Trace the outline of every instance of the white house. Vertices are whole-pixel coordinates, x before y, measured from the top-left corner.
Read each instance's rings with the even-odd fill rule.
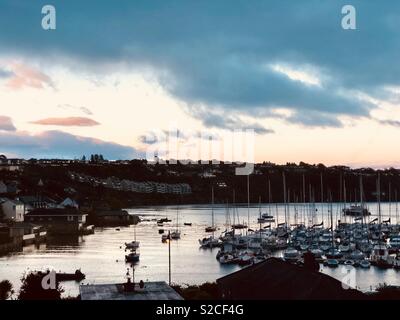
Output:
[[[20,222],[24,222],[24,204],[21,202],[17,200],[4,199],[1,201],[0,199],[0,204],[2,208],[2,210],[4,214],[4,218],[8,220]]]

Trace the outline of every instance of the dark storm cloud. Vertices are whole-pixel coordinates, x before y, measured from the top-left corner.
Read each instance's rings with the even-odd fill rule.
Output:
[[[51,1],[57,10],[57,30],[45,32],[40,28],[40,13],[42,1],[3,1],[0,13],[0,29],[9,31],[0,33],[0,48],[2,52],[26,55],[45,56],[48,62],[79,61],[105,73],[110,70],[105,67],[115,62],[124,62],[127,67],[147,66],[159,73],[159,80],[168,92],[187,103],[201,103],[235,115],[243,113],[257,117],[272,108],[285,107],[295,111],[294,122],[301,122],[305,125],[339,126],[338,115],[367,116],[374,105],[361,101],[352,93],[358,90],[366,92],[379,92],[384,86],[400,84],[400,66],[398,59],[400,48],[398,33],[400,29],[400,2],[394,0],[382,2],[353,0],[351,4],[357,8],[357,30],[342,30],[341,25],[341,9],[348,1],[291,0],[261,1],[189,1],[185,0],[153,1],[73,1]],[[323,81],[320,86],[310,86],[277,73],[264,66],[283,62],[292,66],[312,65],[320,70]],[[204,119],[204,123],[214,124],[218,119]]]

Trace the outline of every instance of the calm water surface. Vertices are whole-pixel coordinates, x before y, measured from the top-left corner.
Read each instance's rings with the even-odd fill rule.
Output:
[[[95,234],[81,237],[72,237],[52,239],[38,247],[33,245],[24,248],[23,252],[15,253],[0,258],[0,280],[9,279],[18,291],[22,274],[30,270],[39,270],[50,268],[64,272],[73,272],[80,267],[87,277],[82,283],[112,283],[125,281],[126,268],[130,266],[124,262],[124,243],[134,240],[135,227],[121,227],[119,232],[114,228],[97,228]],[[172,267],[172,282],[182,284],[198,284],[208,281],[214,281],[220,277],[240,269],[240,267],[234,265],[226,266],[220,265],[215,258],[218,249],[210,250],[199,249],[198,239],[205,236],[204,228],[211,224],[211,207],[206,205],[179,206],[179,224],[181,232],[181,239],[171,243]],[[176,228],[177,206],[165,206],[129,209],[133,213],[140,215],[145,221],[136,226],[136,237],[140,244],[140,261],[135,268],[135,280],[161,280],[168,281],[168,244],[162,243],[156,222],[150,220],[168,216],[173,222],[164,224],[164,230]],[[349,277],[349,270],[352,277],[352,285],[367,291],[381,283],[400,285],[400,272],[393,270],[380,270],[373,268],[369,270],[356,269],[347,269],[343,266],[335,269],[320,266],[323,272],[343,281]],[[328,206],[316,204],[318,211],[299,205],[290,205],[290,222],[311,221],[311,212],[315,212],[313,220],[316,223],[324,220],[326,226],[330,225]],[[225,230],[228,214],[225,206],[214,206],[215,222],[221,231]],[[391,217],[393,224],[398,216],[396,205],[382,204],[382,214],[384,219]],[[79,282],[62,282],[66,296],[76,296],[79,291]],[[247,206],[236,208],[235,221],[247,222],[248,214]],[[256,222],[259,214],[259,205],[250,206],[250,224],[254,229],[258,226]],[[279,222],[284,222],[284,206],[274,204],[270,209],[274,215],[278,211]],[[332,211],[334,221],[340,218],[340,206],[335,204]],[[373,219],[376,212],[376,204],[369,204],[370,211],[374,214],[369,219]],[[263,213],[268,209],[268,205],[261,205]],[[233,222],[233,211],[231,207],[229,218]],[[191,222],[193,226],[183,226],[183,222]]]

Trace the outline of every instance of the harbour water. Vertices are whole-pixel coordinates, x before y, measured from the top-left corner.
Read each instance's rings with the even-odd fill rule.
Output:
[[[72,272],[80,268],[87,278],[80,283],[113,283],[125,281],[126,270],[131,265],[125,263],[125,242],[133,241],[136,228],[136,239],[140,242],[140,261],[135,267],[135,280],[163,280],[168,282],[168,244],[162,242],[155,219],[169,217],[173,222],[163,224],[163,230],[176,230],[177,206],[163,206],[128,209],[131,213],[138,214],[144,221],[135,226],[116,228],[96,228],[95,234],[81,237],[59,237],[37,247],[33,245],[24,248],[23,252],[13,253],[7,256],[0,257],[0,280],[7,279],[13,283],[15,291],[19,289],[20,280],[24,272],[31,270],[53,269],[57,271]],[[198,240],[206,235],[203,229],[211,224],[211,207],[207,205],[179,205],[179,228],[181,232],[181,239],[171,241],[171,266],[172,282],[183,285],[188,284],[199,284],[216,279],[240,269],[238,265],[220,265],[215,257],[218,249],[200,249]],[[371,267],[369,270],[342,266],[332,269],[321,265],[321,271],[364,291],[368,291],[383,283],[400,286],[400,272],[393,269],[382,270]],[[300,204],[291,204],[289,212],[290,223],[300,222],[319,223],[323,220],[326,227],[331,224],[328,204],[316,204],[316,210]],[[236,207],[240,222],[247,222],[249,216],[250,226],[254,229],[258,227],[259,205],[254,203],[248,210],[247,205]],[[214,209],[215,223],[219,229],[216,235],[225,230],[227,219],[226,206],[216,205]],[[396,223],[398,213],[396,204],[383,203],[381,207],[383,220],[390,218],[392,223]],[[79,291],[79,282],[62,282],[65,291],[64,296],[76,296]],[[270,206],[270,212],[275,215],[277,211],[279,222],[284,222],[284,205],[275,205]],[[341,205],[334,203],[332,212],[334,224],[340,217]],[[376,218],[376,204],[370,202],[368,206],[372,214],[366,221]],[[268,205],[262,203],[261,210],[265,213],[268,209]],[[233,211],[230,207],[230,218],[233,223]],[[190,222],[193,226],[183,226],[184,222]],[[276,255],[282,255],[278,251]]]

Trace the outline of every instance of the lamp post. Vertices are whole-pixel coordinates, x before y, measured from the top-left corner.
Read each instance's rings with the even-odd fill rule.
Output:
[[[171,287],[171,242],[170,229],[168,232],[168,247],[169,263],[169,284]]]

